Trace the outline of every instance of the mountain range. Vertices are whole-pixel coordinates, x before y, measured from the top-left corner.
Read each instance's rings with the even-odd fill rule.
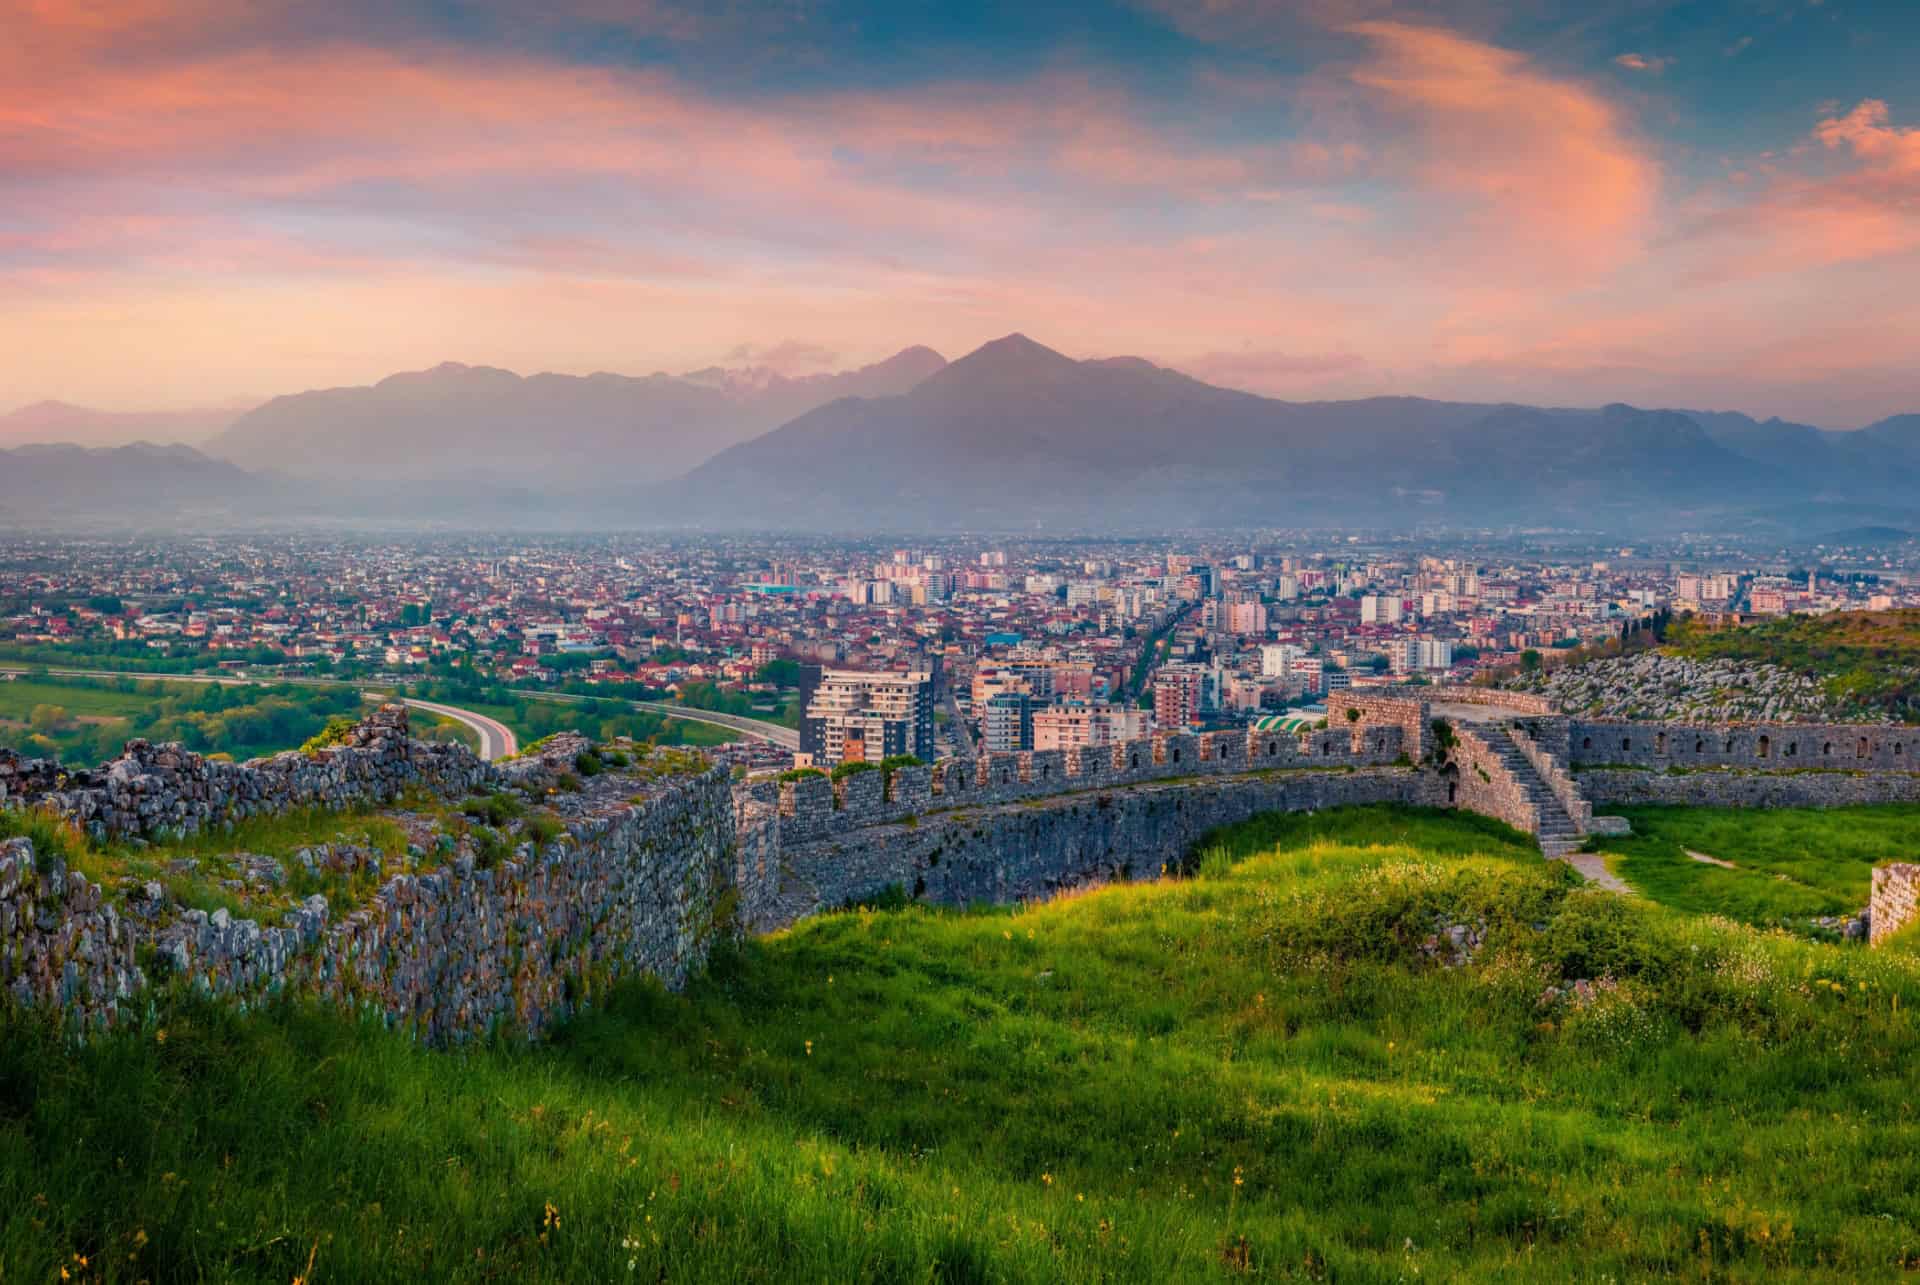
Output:
[[[181,505],[270,519],[419,520],[497,526],[671,527],[866,530],[1117,530],[1322,524],[1541,525],[1595,530],[1764,528],[1805,533],[1920,522],[1920,415],[1901,415],[1849,433],[1732,413],[1632,408],[1566,409],[1393,397],[1293,403],[1214,386],[1135,357],[1074,360],[1016,333],[951,362],[920,346],[854,372],[794,378],[751,368],[641,377],[532,375],[451,363],[364,386],[282,396],[244,414],[197,452],[175,446],[157,462]],[[0,515],[110,509],[143,456],[71,449],[7,454]],[[63,507],[62,495],[77,489],[84,505]]]
[[[913,346],[878,364],[844,373],[793,378],[764,370],[709,369],[682,376],[518,374],[503,369],[447,363],[427,371],[396,374],[372,386],[329,389],[279,397],[242,416],[205,446],[209,453],[253,469],[324,480],[365,479],[527,485],[564,490],[604,484],[615,477],[627,485],[667,482],[717,453],[837,398],[879,398],[907,391],[946,364],[932,349]]]
[[[113,412],[56,401],[42,401],[0,416],[0,448],[39,444],[64,444],[94,447],[116,447],[140,441],[159,444],[204,442],[229,426],[246,408],[238,406],[165,411]]]

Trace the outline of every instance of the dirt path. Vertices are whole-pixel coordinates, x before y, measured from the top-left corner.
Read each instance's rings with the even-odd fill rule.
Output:
[[[1603,855],[1594,853],[1573,853],[1556,859],[1565,861],[1581,874],[1589,883],[1612,892],[1631,895],[1634,891],[1631,887],[1608,869]]]
[[[1693,850],[1683,849],[1685,855],[1694,861],[1727,869],[1738,869],[1737,865],[1733,862],[1721,859]]]

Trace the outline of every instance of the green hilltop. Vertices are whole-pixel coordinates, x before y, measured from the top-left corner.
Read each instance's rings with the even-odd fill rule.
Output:
[[[1885,1278],[1920,1265],[1919,962],[1911,953],[1826,944],[1591,889],[1516,833],[1472,816],[1373,808],[1261,818],[1205,844],[1188,876],[1076,894],[1030,908],[947,912],[901,902],[826,915],[727,952],[678,996],[644,983],[618,986],[547,1042],[432,1053],[377,1027],[285,1003],[245,1016],[172,995],[144,1026],[72,1048],[53,1031],[15,1017],[0,1044],[0,1280],[52,1279],[841,1281],[1540,1280]]]

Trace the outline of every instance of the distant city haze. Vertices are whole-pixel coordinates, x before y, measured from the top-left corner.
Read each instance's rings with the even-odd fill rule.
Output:
[[[1483,405],[1693,407],[1851,430],[1920,409],[1920,103],[1912,88],[1920,5],[1843,0],[1650,6],[1621,0],[1312,2],[1108,0],[947,13],[863,0],[755,4],[362,0],[270,7],[235,0],[35,1],[10,7],[0,58],[0,415],[35,406],[43,441],[65,405],[146,418],[143,425],[67,415],[68,441],[210,441],[238,402],[378,381],[452,361],[533,376],[761,369],[792,379],[859,370],[919,344],[954,358],[1016,331],[1078,359],[1135,355],[1214,384],[1298,402],[1395,395]],[[28,441],[21,423],[0,423],[0,445]]]

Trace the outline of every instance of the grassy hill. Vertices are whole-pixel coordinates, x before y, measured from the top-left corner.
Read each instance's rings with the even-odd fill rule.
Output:
[[[1877,612],[1839,612],[1816,616],[1794,615],[1734,629],[1708,630],[1689,617],[1675,621],[1666,628],[1665,641],[1670,652],[1698,659],[1724,659],[1769,663],[1824,679],[1828,695],[1837,702],[1905,722],[1920,723],[1920,609]]]
[[[1588,890],[1513,833],[1474,817],[1359,809],[1256,820],[1208,847],[1193,878],[1086,893],[1028,909],[951,913],[904,905],[825,916],[731,953],[677,997],[645,985],[620,986],[546,1045],[432,1054],[371,1026],[285,1006],[246,1019],[171,999],[149,1025],[75,1050],[17,1018],[0,1038],[0,1278],[415,1280],[879,1281],[1308,1279],[1337,1280],[1869,1279],[1920,1266],[1920,1120],[1915,1113],[1920,963],[1906,954],[1822,945]]]

